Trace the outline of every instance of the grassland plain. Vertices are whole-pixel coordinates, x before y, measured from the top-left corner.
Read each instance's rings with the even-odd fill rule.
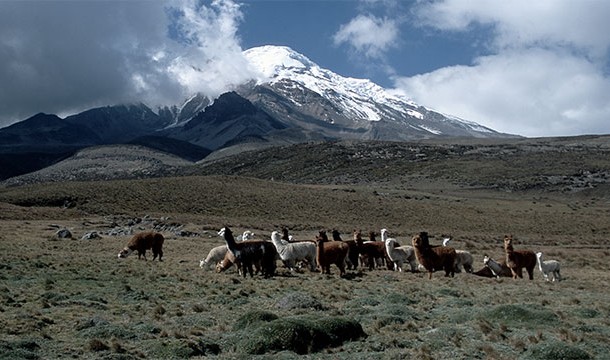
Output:
[[[557,190],[553,176],[573,176],[577,158],[564,157],[567,169],[560,169],[562,162],[546,157],[542,163],[555,160],[556,167],[509,189],[496,187],[486,168],[500,168],[496,157],[493,164],[475,160],[449,169],[434,161],[398,181],[337,182],[316,180],[317,184],[299,184],[269,180],[269,174],[256,178],[225,175],[42,184],[0,189],[0,358],[15,359],[91,358],[110,359],[220,358],[441,359],[606,359],[610,353],[610,306],[608,302],[610,279],[610,202],[607,196],[607,180],[578,191]],[[492,279],[461,273],[449,279],[436,272],[431,281],[422,273],[398,273],[381,269],[348,271],[346,278],[339,278],[336,267],[330,276],[307,271],[292,273],[279,266],[276,278],[242,278],[232,269],[220,274],[199,267],[199,261],[213,247],[224,243],[215,231],[227,224],[238,234],[249,228],[260,238],[268,238],[271,232],[285,225],[297,239],[312,239],[318,230],[337,228],[346,240],[353,229],[376,230],[386,227],[401,244],[407,244],[414,233],[428,231],[437,245],[443,236],[452,235],[455,248],[470,250],[475,259],[475,270],[481,268],[484,253],[501,260],[503,234],[513,233],[518,248],[544,252],[546,258],[561,261],[563,282],[546,283],[537,268],[533,280]],[[164,262],[140,261],[134,256],[121,260],[116,257],[133,232],[156,228],[166,236]],[[610,169],[601,155],[591,170],[601,175]],[[63,228],[71,230],[73,238],[59,239],[55,232]],[[80,237],[95,230],[103,237],[84,241]],[[539,186],[528,186],[533,178]]]

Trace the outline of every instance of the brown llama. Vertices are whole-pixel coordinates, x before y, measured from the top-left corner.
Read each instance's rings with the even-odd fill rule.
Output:
[[[412,238],[412,242],[418,262],[428,271],[430,280],[432,277],[432,272],[439,270],[444,269],[446,277],[450,276],[453,277],[455,273],[456,255],[455,249],[451,247],[434,246],[430,246],[427,232],[420,232],[420,234],[416,235]]]
[[[506,264],[511,270],[513,279],[523,278],[522,269],[525,267],[531,281],[533,277],[534,270],[537,264],[537,259],[536,255],[533,251],[525,250],[514,250],[512,243],[513,241],[512,235],[505,235],[504,240],[504,247],[506,255]]]
[[[127,258],[132,252],[137,251],[139,260],[142,256],[146,260],[146,250],[152,249],[153,255],[153,262],[158,255],[159,261],[162,261],[163,252],[162,249],[164,241],[164,238],[162,234],[155,232],[143,232],[134,235],[129,242],[126,247],[119,252],[118,258]]]
[[[320,231],[319,235],[316,237],[317,249],[317,262],[320,267],[322,274],[330,274],[330,267],[333,263],[340,269],[340,276],[344,276],[346,263],[345,262],[350,247],[345,242],[339,241],[329,241],[325,231]]]
[[[393,263],[389,259],[384,243],[376,241],[376,233],[372,230],[369,234],[369,241],[361,243],[359,247],[360,257],[363,266],[367,266],[369,270],[373,270],[377,266],[383,266],[383,262],[386,264],[388,269],[393,269]]]

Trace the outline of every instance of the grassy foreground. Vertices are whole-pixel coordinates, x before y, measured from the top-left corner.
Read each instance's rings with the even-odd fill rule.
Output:
[[[377,189],[301,186],[235,179],[187,178],[42,186],[0,191],[0,359],[96,358],[101,359],[234,358],[437,359],[605,359],[610,352],[610,307],[608,300],[610,282],[608,201],[465,192]],[[382,269],[350,271],[345,278],[316,273],[291,273],[280,267],[276,278],[240,278],[233,269],[220,274],[199,267],[199,262],[211,248],[224,243],[215,233],[224,223],[232,226],[236,234],[251,228],[261,239],[285,224],[297,239],[312,239],[318,229],[338,227],[346,237],[357,226],[366,232],[386,227],[404,245],[416,231],[429,230],[439,243],[440,234],[453,234],[455,247],[468,250],[475,256],[475,269],[481,268],[484,253],[500,260],[502,253],[501,239],[505,232],[514,232],[517,247],[544,252],[546,258],[560,260],[564,282],[546,283],[537,268],[533,280],[491,279],[462,273],[451,279],[436,273],[431,281],[419,273],[397,273]],[[120,261],[116,255],[130,237],[127,232],[158,228],[166,237],[164,262],[138,261],[136,255]],[[61,239],[54,235],[61,227],[71,230],[73,238]],[[80,237],[94,230],[103,237],[84,241]],[[147,204],[147,194],[158,200]]]

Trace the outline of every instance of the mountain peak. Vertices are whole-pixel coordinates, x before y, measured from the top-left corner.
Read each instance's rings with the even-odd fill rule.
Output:
[[[279,76],[286,70],[291,71],[307,70],[313,67],[318,67],[315,63],[305,56],[286,46],[265,45],[248,49],[243,52],[246,57],[252,66],[260,72],[267,78],[273,78]]]
[[[253,68],[263,75],[263,79],[259,79],[259,84],[263,83],[274,84],[287,80],[311,91],[332,102],[346,114],[356,119],[371,121],[378,121],[386,117],[381,107],[390,108],[405,115],[421,118],[422,114],[416,110],[417,105],[405,97],[395,95],[369,80],[341,76],[327,69],[322,68],[303,55],[286,46],[267,46],[255,47],[243,52]]]

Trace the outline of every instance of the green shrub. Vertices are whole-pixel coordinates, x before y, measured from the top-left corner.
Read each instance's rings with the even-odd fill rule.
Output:
[[[592,359],[592,356],[584,350],[578,347],[567,345],[566,343],[558,342],[550,342],[536,345],[532,347],[520,357],[523,359],[534,360],[583,360]]]
[[[372,324],[373,329],[378,330],[386,326],[396,324],[404,324],[404,320],[402,317],[393,315],[381,315],[374,320]]]
[[[267,322],[272,321],[278,318],[278,316],[272,313],[264,311],[260,311],[256,310],[257,311],[252,311],[245,314],[238,319],[233,326],[233,330],[241,330],[253,326],[258,326],[263,322]]]
[[[554,313],[548,310],[542,309],[538,306],[533,304],[521,305],[512,305],[499,305],[483,313],[484,318],[489,321],[500,321],[506,325],[535,327],[539,325],[551,325],[558,322],[558,316]]]
[[[0,359],[39,359],[37,352],[40,348],[40,347],[35,341],[31,340],[21,340],[9,342],[0,340]]]
[[[386,295],[384,299],[389,303],[394,304],[408,305],[416,303],[416,301],[409,299],[406,295],[398,293],[391,293],[387,295]]]
[[[355,340],[366,336],[360,324],[354,321],[340,317],[328,317],[324,318],[308,317],[278,318],[269,322],[265,322],[252,331],[237,344],[237,351],[249,354],[262,354],[272,351],[279,351],[288,350],[300,354],[307,354],[320,351],[324,348],[341,345],[344,341]]]
[[[594,318],[599,316],[599,312],[597,310],[589,308],[580,308],[575,311],[575,313],[579,316],[583,318]]]
[[[301,309],[307,309],[324,310],[324,306],[316,299],[312,296],[308,294],[299,292],[293,292],[284,296],[276,302],[276,307],[284,310]]]

